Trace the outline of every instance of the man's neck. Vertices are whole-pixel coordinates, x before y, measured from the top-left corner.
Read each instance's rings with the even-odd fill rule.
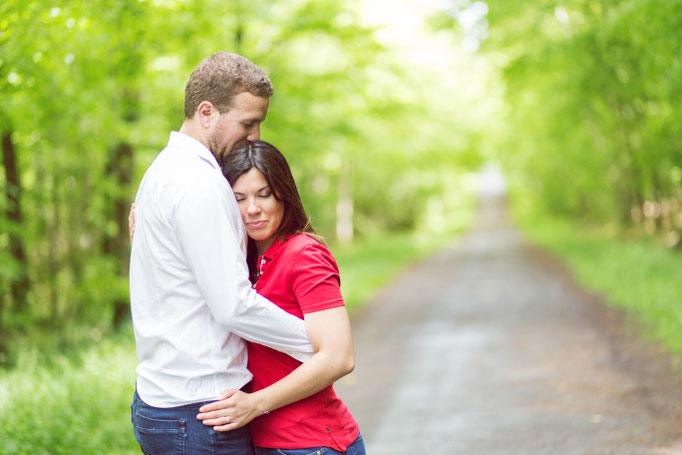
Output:
[[[208,147],[206,143],[203,139],[201,134],[197,127],[189,120],[185,120],[180,128],[179,132],[188,136],[200,142],[204,145]]]
[[[179,131],[179,132],[192,138],[198,141],[204,145],[214,156],[219,164],[220,161],[213,151],[210,148],[207,142],[204,138],[203,131],[196,123],[191,120],[185,119]]]

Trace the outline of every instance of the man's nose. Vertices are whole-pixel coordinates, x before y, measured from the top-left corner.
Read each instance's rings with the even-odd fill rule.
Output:
[[[248,142],[249,141],[255,141],[260,139],[260,124],[258,124],[253,127],[252,128],[247,137]]]

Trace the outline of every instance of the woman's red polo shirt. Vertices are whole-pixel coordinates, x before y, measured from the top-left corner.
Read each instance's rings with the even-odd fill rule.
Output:
[[[305,234],[299,234],[283,240],[279,239],[258,259],[260,276],[255,288],[259,293],[284,310],[300,318],[305,314],[345,305],[340,290],[340,277],[335,259],[326,247]],[[359,428],[346,406],[335,394],[333,387],[329,386],[314,395],[271,412],[252,421],[250,428],[254,446],[288,449],[325,446],[344,451],[359,436]],[[289,356],[265,346],[248,342],[248,368],[253,374],[252,392],[263,389],[289,374],[302,363]]]

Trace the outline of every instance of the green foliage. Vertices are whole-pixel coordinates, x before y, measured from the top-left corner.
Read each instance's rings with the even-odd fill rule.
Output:
[[[84,350],[69,357],[55,351],[51,352],[50,363],[46,364],[42,355],[24,353],[12,371],[0,373],[0,454],[69,454],[80,454],[87,455],[95,453],[120,454],[138,454],[139,450],[132,431],[129,406],[133,396],[135,359],[132,331],[129,326],[116,337],[106,338]]]
[[[26,273],[31,282],[26,309],[4,292],[0,304],[0,325],[14,346],[36,325],[55,333],[68,345],[84,341],[62,327],[92,326],[104,329],[117,321],[127,299],[127,210],[143,172],[166,143],[169,131],[180,127],[183,119],[183,86],[198,61],[218,50],[238,51],[259,65],[270,75],[276,90],[261,136],[281,148],[289,159],[305,204],[317,229],[329,238],[335,237],[338,201],[352,203],[355,236],[433,228],[422,220],[426,211],[460,209],[463,198],[446,194],[461,187],[453,182],[461,169],[475,167],[480,161],[465,128],[452,125],[454,108],[444,101],[435,76],[412,69],[376,41],[373,29],[360,24],[359,3],[304,0],[254,1],[181,0],[62,1],[55,3],[20,0],[0,2],[0,134],[8,134],[15,149],[20,182],[23,222],[9,221],[7,196],[0,198],[0,287],[4,290]],[[26,264],[7,249],[12,234],[24,244]],[[11,189],[0,172],[0,187],[6,195]],[[448,230],[443,221],[437,229]]]
[[[680,180],[682,165],[682,108],[679,102],[682,85],[682,1],[621,0],[617,1],[584,0],[554,1],[490,0],[488,18],[490,38],[482,48],[491,55],[505,55],[500,60],[509,113],[500,156],[512,180],[528,188],[536,203],[547,211],[602,223],[615,223],[627,228],[634,225],[646,232],[663,236],[669,246],[679,245],[682,228],[682,186]]]

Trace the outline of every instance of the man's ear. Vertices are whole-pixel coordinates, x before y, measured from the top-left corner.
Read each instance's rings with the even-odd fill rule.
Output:
[[[211,125],[214,119],[219,113],[216,107],[209,101],[202,101],[197,108],[196,114],[200,123],[203,128],[209,128]]]

